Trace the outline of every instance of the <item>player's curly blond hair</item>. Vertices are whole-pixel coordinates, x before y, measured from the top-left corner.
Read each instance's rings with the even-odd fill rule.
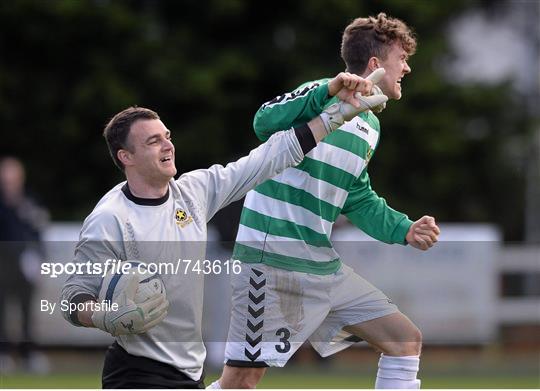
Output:
[[[362,74],[366,69],[369,59],[374,56],[384,60],[386,57],[390,48],[395,42],[399,42],[410,57],[416,51],[416,39],[414,34],[410,28],[400,19],[389,17],[384,13],[380,13],[375,17],[371,16],[366,18],[357,18],[345,28],[343,35],[341,49],[341,56],[345,63],[348,72]]]

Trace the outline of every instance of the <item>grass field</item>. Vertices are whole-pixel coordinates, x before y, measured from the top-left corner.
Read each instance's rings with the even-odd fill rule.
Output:
[[[539,351],[535,348],[527,350],[511,351],[494,348],[458,348],[448,349],[427,347],[423,355],[424,361],[419,374],[423,388],[442,389],[509,389],[540,389],[540,361]],[[347,389],[373,388],[375,375],[377,370],[377,355],[367,349],[350,349],[323,360],[319,359],[311,349],[305,349],[298,352],[298,356],[286,368],[269,368],[258,388],[275,388]],[[101,388],[100,370],[103,364],[103,350],[50,350],[46,352],[53,371],[50,375],[41,376],[20,372],[9,374],[2,374],[0,369],[0,388],[69,389]],[[219,365],[213,367],[208,365],[205,383],[209,384],[217,378],[220,371]]]
[[[328,373],[277,371],[269,374],[257,388],[373,388],[373,377],[359,376],[352,373],[336,373],[332,370]],[[528,376],[504,377],[495,375],[478,377],[469,375],[462,377],[448,375],[432,377],[422,376],[422,388],[536,388],[540,388],[540,378],[536,376]],[[42,376],[20,374],[20,375],[0,376],[0,388],[100,388],[100,374],[61,374]],[[207,384],[216,379],[218,374],[209,374],[206,379]]]

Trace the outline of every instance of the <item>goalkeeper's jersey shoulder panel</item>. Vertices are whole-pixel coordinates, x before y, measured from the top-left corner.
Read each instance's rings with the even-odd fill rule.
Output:
[[[301,164],[294,168],[289,168],[270,180],[258,186],[246,195],[233,257],[244,262],[260,262],[279,268],[317,274],[329,274],[335,272],[340,266],[339,255],[333,248],[330,238],[333,224],[340,213],[347,198],[349,189],[366,168],[377,146],[379,139],[379,123],[377,118],[372,112],[361,114],[328,136],[304,158]]]

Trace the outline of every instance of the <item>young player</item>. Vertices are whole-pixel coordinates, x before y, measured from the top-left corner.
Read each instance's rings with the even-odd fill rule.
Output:
[[[361,338],[381,352],[376,382],[376,388],[419,388],[417,376],[421,346],[421,334],[417,327],[381,292],[341,262],[329,239],[333,223],[340,213],[346,215],[352,223],[374,238],[387,243],[407,244],[425,251],[437,241],[439,230],[433,217],[425,216],[415,222],[391,208],[371,189],[367,166],[378,144],[380,132],[379,122],[372,110],[361,114],[324,139],[298,166],[287,170],[248,193],[245,201],[233,257],[245,263],[241,274],[233,277],[232,313],[226,352],[226,363],[220,380],[211,386],[215,388],[255,388],[268,366],[283,366],[304,341],[309,340],[321,356],[328,356],[349,346]],[[416,42],[411,30],[401,21],[381,13],[377,17],[357,18],[344,30],[341,51],[347,70],[335,78],[308,83],[289,93],[263,104],[255,116],[254,127],[258,137],[264,140],[278,129],[300,123],[317,114],[348,90],[340,88],[356,75],[365,76],[383,67],[387,72],[377,85],[389,99],[399,100],[402,94],[401,81],[411,70],[406,60],[415,52]]]
[[[245,157],[224,167],[220,165],[183,174],[176,181],[175,149],[171,141],[170,132],[154,111],[138,107],[131,107],[115,115],[106,127],[104,133],[113,161],[125,174],[127,181],[117,185],[104,196],[84,222],[75,254],[75,260],[82,263],[97,262],[104,264],[109,260],[155,262],[166,260],[204,260],[207,234],[206,224],[219,209],[245,195],[247,191],[286,168],[298,164],[318,141],[359,112],[386,101],[387,97],[380,95],[348,99],[353,105],[341,102],[332,114],[324,113],[303,125],[275,134]],[[64,311],[64,317],[74,325],[99,328],[115,336],[116,340],[107,351],[102,378],[104,388],[203,388],[202,368],[205,357],[205,348],[202,342],[201,325],[203,298],[203,275],[194,270],[183,269],[174,275],[161,274],[167,294],[157,294],[142,303],[135,302],[137,276],[130,277],[124,291],[119,292],[116,306],[99,306],[98,297],[102,280],[101,274],[73,274],[67,279],[62,292],[62,300],[70,304],[67,308],[78,308]]]

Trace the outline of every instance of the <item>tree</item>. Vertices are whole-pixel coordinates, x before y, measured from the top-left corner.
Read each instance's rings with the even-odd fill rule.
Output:
[[[333,76],[344,68],[338,54],[342,30],[352,18],[384,11],[413,25],[419,38],[419,52],[410,60],[414,72],[404,79],[404,98],[381,114],[382,142],[370,168],[375,189],[393,205],[415,217],[428,210],[442,221],[491,221],[504,225],[509,240],[522,237],[523,175],[505,155],[510,134],[520,142],[527,139],[532,120],[517,103],[507,100],[506,85],[457,87],[448,83],[440,71],[440,60],[450,54],[446,32],[447,23],[464,11],[483,4],[469,1],[440,2],[387,0],[359,2],[320,0],[290,2],[212,1],[151,1],[59,0],[52,2],[21,0],[0,4],[0,48],[0,123],[4,132],[0,153],[19,155],[27,164],[32,188],[52,210],[54,219],[82,219],[106,190],[121,179],[121,173],[114,170],[100,134],[104,124],[115,112],[134,104],[156,109],[173,132],[179,171],[205,167],[214,162],[224,163],[247,152],[258,143],[251,129],[253,114],[263,102],[308,80]]]

